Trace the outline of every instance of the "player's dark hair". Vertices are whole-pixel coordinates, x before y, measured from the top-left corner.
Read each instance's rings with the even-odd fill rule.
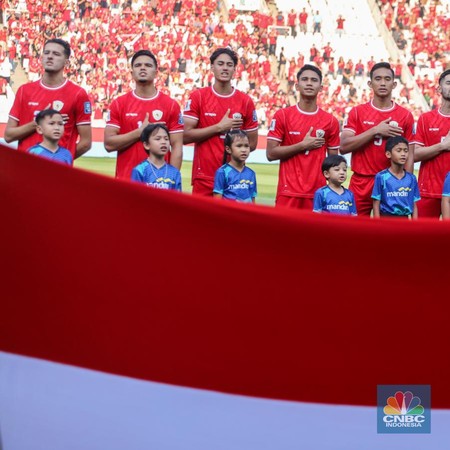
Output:
[[[388,138],[385,145],[385,151],[387,152],[391,152],[394,147],[400,143],[405,143],[408,147],[409,143],[408,141],[405,137],[401,136],[395,136]]]
[[[158,64],[155,56],[151,51],[147,50],[139,50],[132,56],[131,61],[131,67],[133,67],[134,62],[138,57],[142,56],[146,56],[150,57],[153,61],[155,65],[156,68],[158,68]]]
[[[322,173],[330,170],[330,168],[339,166],[343,161],[346,165],[348,163],[347,162],[346,158],[341,155],[330,155],[325,158],[322,164]]]
[[[307,70],[310,70],[314,72],[319,76],[320,82],[322,82],[322,74],[321,70],[317,67],[313,65],[309,64],[305,64],[297,73],[297,81],[298,81],[303,72]]]
[[[158,123],[153,123],[155,124],[150,124],[146,126],[142,132],[140,137],[140,141],[144,143],[148,143],[150,137],[155,133],[156,133],[158,129],[163,129],[167,134],[170,138],[170,134],[169,131],[165,125]],[[144,147],[144,149],[148,155],[150,152]]]
[[[46,41],[43,48],[45,49],[46,45],[52,43],[57,44],[63,47],[64,50],[64,54],[68,60],[71,54],[71,49],[70,44],[66,41],[62,39],[58,38],[53,38]]]
[[[62,114],[58,111],[54,109],[52,109],[48,108],[50,109],[45,109],[38,112],[35,117],[35,121],[38,125],[42,122],[45,117],[50,117],[50,118],[56,114],[61,116],[62,118]]]
[[[374,65],[370,71],[370,79],[372,80],[375,71],[381,68],[384,68],[390,70],[393,78],[395,77],[394,71],[391,66],[388,62],[379,62]]]
[[[227,161],[228,157],[228,152],[227,154],[226,149],[227,147],[231,148],[232,144],[235,140],[238,137],[243,138],[247,138],[248,140],[248,134],[244,131],[240,129],[231,129],[226,133],[224,141],[224,150],[223,163],[224,165]]]
[[[213,64],[216,59],[221,55],[223,54],[227,54],[233,60],[234,66],[236,66],[238,62],[238,57],[236,53],[229,47],[225,47],[223,48],[219,48],[217,49],[211,54],[210,59],[210,63]]]
[[[450,75],[450,69],[445,70],[440,76],[439,79],[438,84],[440,84],[443,79],[447,76]]]

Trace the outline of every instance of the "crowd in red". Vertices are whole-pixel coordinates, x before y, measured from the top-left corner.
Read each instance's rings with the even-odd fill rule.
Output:
[[[267,127],[276,110],[292,103],[296,70],[305,63],[312,62],[322,68],[324,75],[324,87],[320,103],[323,108],[335,114],[341,123],[351,106],[369,99],[369,92],[360,81],[375,62],[372,57],[367,61],[335,60],[333,49],[329,43],[321,49],[311,48],[308,56],[300,54],[281,67],[276,55],[280,53],[277,44],[277,32],[272,26],[289,25],[302,32],[302,21],[309,20],[305,8],[294,18],[291,13],[270,15],[259,11],[240,13],[233,7],[227,12],[219,9],[216,0],[176,0],[140,2],[115,0],[90,1],[62,0],[56,9],[52,0],[21,0],[8,10],[8,1],[2,1],[4,27],[0,32],[0,58],[8,56],[14,66],[20,62],[31,80],[38,79],[40,67],[39,59],[44,41],[52,37],[61,37],[69,41],[74,52],[68,72],[68,77],[86,89],[93,103],[94,119],[103,119],[112,100],[133,85],[127,61],[137,49],[148,48],[155,53],[160,65],[158,88],[176,99],[183,107],[191,91],[197,87],[207,86],[211,81],[212,75],[209,69],[209,56],[215,47],[229,45],[236,50],[240,58],[236,76],[237,87],[249,94],[254,100],[262,127]],[[449,21],[437,15],[429,20],[440,29],[429,34],[440,52],[448,51],[448,40],[439,41],[438,36],[448,31]],[[405,0],[394,1],[380,0],[380,8],[393,10],[392,21],[397,22],[402,5],[408,6]],[[425,45],[426,39],[416,39],[413,57],[422,51],[436,51],[435,45]],[[425,28],[424,24],[411,13],[411,21],[407,24],[417,37]],[[434,98],[434,80],[427,81],[419,76],[418,81],[423,85],[425,93]],[[409,98],[406,86],[400,95],[400,103],[408,103]],[[435,62],[442,59],[434,52],[429,59]],[[422,111],[412,108],[416,117]],[[428,4],[429,12],[433,11],[432,4]],[[340,82],[335,86],[336,76]]]

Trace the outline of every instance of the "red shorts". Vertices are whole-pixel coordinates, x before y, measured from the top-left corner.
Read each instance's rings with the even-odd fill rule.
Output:
[[[434,218],[439,219],[441,214],[441,202],[442,202],[441,198],[422,197],[420,201],[417,202],[418,216],[420,218]]]
[[[375,177],[369,175],[367,176],[354,173],[353,174],[350,181],[349,190],[353,192],[355,200],[357,212],[358,216],[370,216],[371,212],[373,208],[373,200],[371,197],[374,185]]]
[[[195,179],[192,184],[193,188],[192,190],[192,194],[204,196],[213,196],[213,194],[214,182],[212,181],[201,179]]]
[[[276,197],[276,201],[275,203],[277,207],[287,207],[291,208],[307,210],[312,211],[313,209],[313,198],[303,198],[280,195]]]

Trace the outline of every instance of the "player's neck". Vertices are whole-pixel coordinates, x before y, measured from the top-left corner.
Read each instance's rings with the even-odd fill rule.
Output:
[[[148,84],[137,84],[135,89],[135,93],[138,97],[145,98],[151,98],[157,95],[157,90],[154,84],[155,83]]]
[[[442,102],[440,107],[439,108],[439,112],[444,115],[450,115],[450,101],[448,100],[442,99]]]
[[[317,99],[316,97],[312,98],[307,98],[301,97],[298,103],[298,107],[303,111],[308,112],[315,112],[317,109]]]
[[[44,73],[41,80],[42,84],[49,87],[54,87],[52,88],[58,87],[64,84],[66,80],[62,71],[60,72],[54,72],[56,73],[48,72],[44,72]]]
[[[164,156],[160,157],[155,155],[150,154],[148,158],[148,161],[152,164],[159,169],[165,165],[166,163],[164,159]]]
[[[378,97],[374,96],[372,100],[372,103],[375,108],[380,109],[388,109],[392,108],[393,104],[392,98],[390,96],[388,97]]]
[[[236,161],[232,159],[231,159],[229,163],[230,167],[231,166],[240,172],[241,173],[245,166],[245,162],[243,161]]]
[[[58,141],[54,141],[44,138],[41,144],[40,145],[53,153],[55,153],[58,149]]]
[[[229,81],[225,82],[216,81],[213,86],[213,88],[216,93],[220,95],[229,95],[233,92],[233,88],[234,89]]]

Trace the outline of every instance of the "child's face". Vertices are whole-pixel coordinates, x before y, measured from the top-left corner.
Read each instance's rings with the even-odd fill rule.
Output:
[[[338,166],[334,166],[329,169],[329,170],[324,172],[325,178],[330,182],[334,184],[341,184],[345,182],[347,178],[347,165],[345,162],[341,162]]]
[[[144,144],[145,149],[149,151],[151,155],[158,156],[164,156],[170,149],[170,141],[169,136],[165,130],[159,127],[149,138]]]
[[[243,137],[237,136],[231,144],[231,148],[227,148],[228,153],[230,153],[232,159],[238,162],[245,162],[250,154],[250,147],[249,142],[247,137]]]
[[[62,116],[59,114],[55,114],[52,116],[47,116],[42,119],[39,125],[37,125],[36,130],[38,133],[42,135],[47,139],[54,141],[58,141],[62,136],[64,132],[64,122]]]
[[[403,143],[398,143],[400,144],[395,145],[390,152],[386,152],[386,155],[393,163],[398,164],[404,165],[406,162],[408,157],[409,149],[407,144]]]

